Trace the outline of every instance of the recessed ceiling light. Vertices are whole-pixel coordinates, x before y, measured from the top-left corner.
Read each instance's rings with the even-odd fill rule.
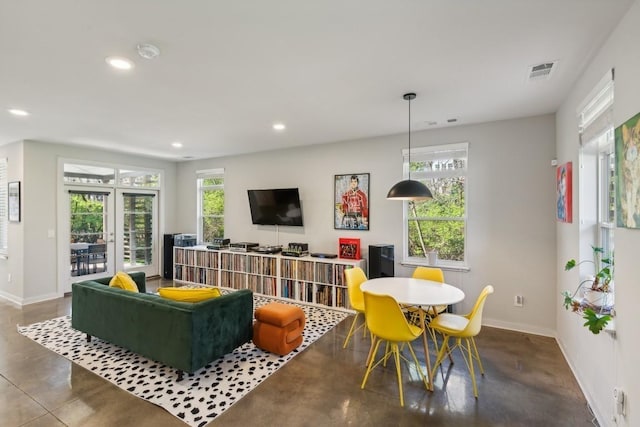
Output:
[[[183,144],[179,141],[175,141],[171,143],[172,147],[177,148],[182,148],[183,146]]]
[[[277,131],[281,131],[286,129],[286,126],[282,123],[277,123],[273,124],[273,129]]]
[[[8,109],[8,112],[16,116],[29,116],[30,113],[24,110],[20,109]]]
[[[108,57],[104,59],[108,64],[114,68],[121,70],[129,70],[133,68],[134,67],[134,63],[130,60],[126,58],[122,57]]]

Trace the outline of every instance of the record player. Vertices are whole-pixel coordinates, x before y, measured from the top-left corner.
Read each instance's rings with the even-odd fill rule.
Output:
[[[239,252],[247,252],[251,250],[253,250],[251,249],[259,246],[259,244],[258,243],[248,242],[238,242],[236,243],[231,243],[229,246],[229,250]]]
[[[282,251],[282,246],[280,245],[277,245],[273,246],[261,246],[250,248],[254,252],[268,254],[273,254],[278,253]]]

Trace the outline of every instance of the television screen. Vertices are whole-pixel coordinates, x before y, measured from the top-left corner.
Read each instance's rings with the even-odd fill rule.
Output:
[[[252,224],[268,225],[303,226],[302,214],[298,189],[296,188],[282,189],[248,190],[248,195],[252,220]]]

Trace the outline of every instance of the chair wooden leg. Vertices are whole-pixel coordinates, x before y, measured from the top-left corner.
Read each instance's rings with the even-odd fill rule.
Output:
[[[443,340],[439,351],[436,360],[432,369],[432,377],[434,376],[438,367],[442,362],[443,358],[444,360],[445,353],[448,349],[448,344],[449,336],[445,335],[443,335]]]

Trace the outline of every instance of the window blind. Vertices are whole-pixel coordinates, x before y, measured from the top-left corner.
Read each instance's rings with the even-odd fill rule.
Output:
[[[577,112],[578,117],[579,135],[580,144],[583,145],[595,140],[609,130],[613,125],[614,78],[614,69],[610,69],[603,77],[580,105]]]

